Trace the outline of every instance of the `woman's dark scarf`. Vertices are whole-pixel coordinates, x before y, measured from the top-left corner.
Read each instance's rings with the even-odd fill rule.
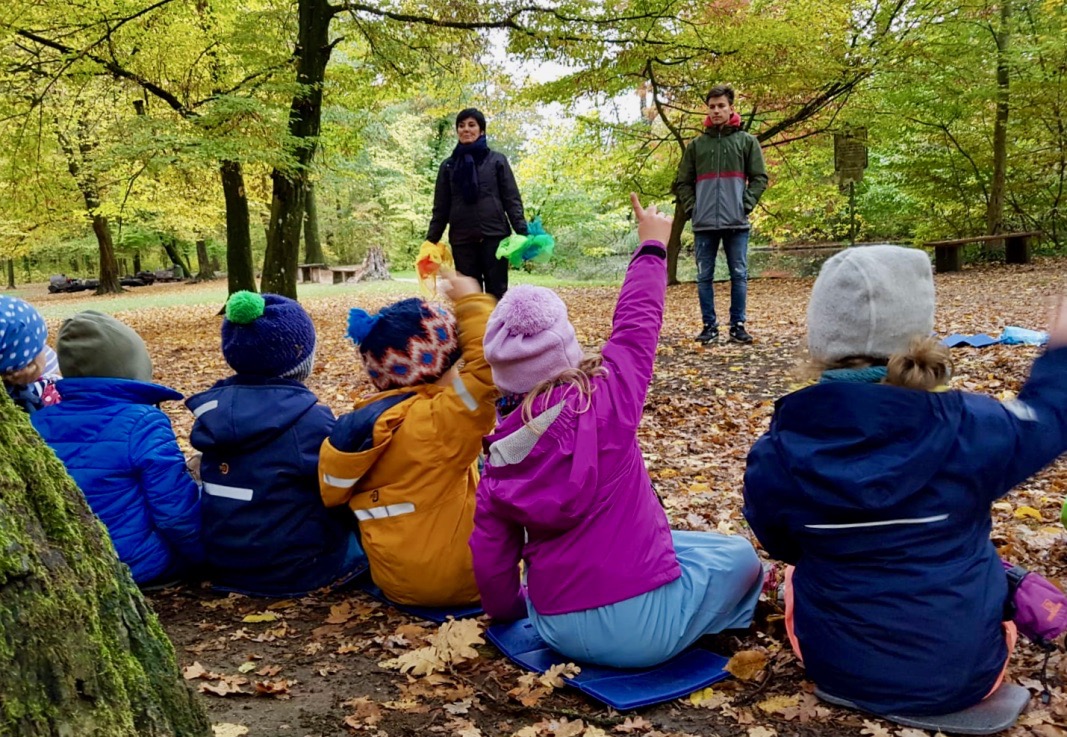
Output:
[[[490,152],[486,137],[483,133],[477,140],[469,144],[458,143],[451,154],[455,163],[453,169],[453,181],[459,189],[464,201],[469,204],[474,204],[478,198],[479,183],[477,169],[478,165],[483,162]]]

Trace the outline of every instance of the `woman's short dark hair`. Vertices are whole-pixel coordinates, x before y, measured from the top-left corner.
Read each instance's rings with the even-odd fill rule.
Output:
[[[726,97],[730,105],[733,105],[735,97],[735,92],[731,85],[727,84],[720,84],[711,88],[708,92],[705,98],[705,102],[716,97]]]
[[[457,114],[455,125],[458,128],[461,122],[466,119],[472,118],[478,123],[480,130],[484,133],[486,130],[486,119],[483,113],[476,108],[468,108],[461,111]]]

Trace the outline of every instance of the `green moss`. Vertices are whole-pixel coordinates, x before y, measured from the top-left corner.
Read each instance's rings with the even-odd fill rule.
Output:
[[[0,735],[69,735],[79,737],[205,737],[210,726],[201,706],[180,677],[173,648],[124,567],[118,562],[109,539],[62,465],[32,429],[27,418],[0,391],[0,694]]]

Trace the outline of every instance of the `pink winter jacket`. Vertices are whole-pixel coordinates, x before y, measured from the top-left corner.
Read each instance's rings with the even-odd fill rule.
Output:
[[[594,379],[590,408],[583,412],[586,401],[572,388],[560,386],[535,403],[533,423],[541,433],[524,426],[519,409],[503,419],[488,440],[489,452],[477,496],[474,530],[470,539],[475,575],[485,612],[497,619],[516,619],[527,615],[519,568],[520,558],[526,562],[528,594],[538,614],[555,615],[608,605],[651,591],[681,576],[667,520],[650,481],[636,437],[652,373],[667,289],[664,245],[649,240],[640,247],[628,268],[614,316],[612,334],[602,351],[605,376]]]

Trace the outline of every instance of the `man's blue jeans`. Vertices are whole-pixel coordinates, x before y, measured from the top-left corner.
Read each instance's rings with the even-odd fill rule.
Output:
[[[704,231],[695,233],[695,252],[697,267],[698,296],[704,325],[718,326],[714,302],[714,292],[713,283],[716,260],[720,242],[725,252],[731,281],[730,325],[746,322],[747,286],[747,249],[749,237],[749,229],[729,229],[725,230]]]

